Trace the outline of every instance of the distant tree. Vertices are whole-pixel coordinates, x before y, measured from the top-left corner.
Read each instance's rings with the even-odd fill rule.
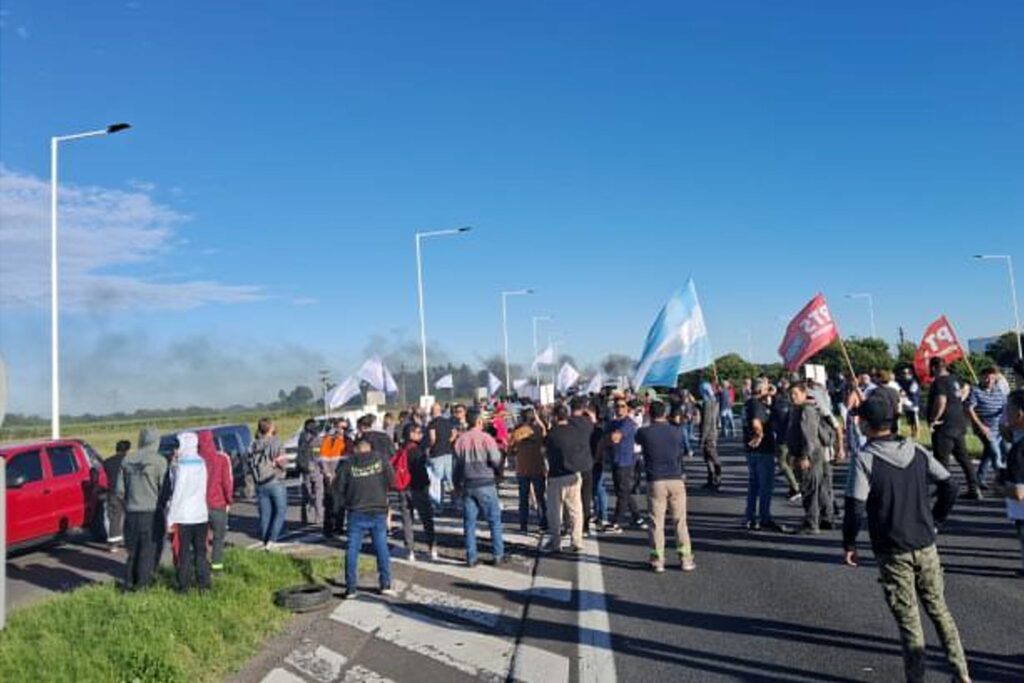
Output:
[[[999,336],[995,341],[989,344],[985,350],[985,355],[991,358],[1002,367],[1012,367],[1014,363],[1018,360],[1017,345],[1017,338],[1015,333],[1011,331]]]
[[[859,374],[882,369],[890,370],[894,367],[895,361],[889,350],[887,343],[882,339],[852,337],[845,340],[846,347],[855,372]],[[835,341],[813,357],[809,362],[824,365],[830,376],[836,376],[839,372],[848,375],[849,371],[838,341]]]
[[[905,341],[898,345],[897,350],[896,363],[899,364],[908,363],[912,364],[916,353],[917,347],[914,343]]]

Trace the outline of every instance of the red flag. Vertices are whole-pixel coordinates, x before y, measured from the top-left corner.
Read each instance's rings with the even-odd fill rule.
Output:
[[[952,327],[944,315],[943,315],[926,328],[923,338],[915,354],[914,363],[915,371],[919,380],[926,384],[930,384],[932,380],[930,376],[928,366],[930,358],[937,356],[943,358],[947,364],[964,357],[964,351],[958,340]]]
[[[795,371],[804,363],[838,337],[838,328],[831,314],[825,297],[819,293],[797,314],[787,327],[786,334],[778,350],[787,371]]]

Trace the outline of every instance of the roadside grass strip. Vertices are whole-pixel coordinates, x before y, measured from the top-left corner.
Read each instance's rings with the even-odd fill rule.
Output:
[[[112,584],[90,585],[21,609],[11,614],[6,630],[0,633],[0,681],[104,681],[168,683],[220,680],[243,665],[269,637],[282,629],[292,614],[273,604],[273,592],[286,586],[335,577],[341,560],[293,558],[283,554],[227,550],[224,572],[215,574],[211,593],[180,595],[175,592],[170,568],[159,570],[155,586],[149,590],[125,595]]]

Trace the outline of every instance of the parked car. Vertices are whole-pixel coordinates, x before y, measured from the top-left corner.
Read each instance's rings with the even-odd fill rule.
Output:
[[[159,448],[160,453],[166,457],[170,456],[171,446],[171,439],[184,432],[193,432],[208,431],[212,432],[216,446],[220,450],[229,455],[232,463],[232,471],[235,489],[239,490],[243,488],[245,480],[245,458],[253,441],[251,431],[248,425],[243,424],[203,426],[178,429],[161,437]]]
[[[33,545],[60,537],[73,530],[86,529],[99,539],[104,535],[103,506],[109,486],[100,455],[86,442],[73,439],[61,439],[2,446],[0,452],[6,466],[6,530],[8,547],[15,549]]]

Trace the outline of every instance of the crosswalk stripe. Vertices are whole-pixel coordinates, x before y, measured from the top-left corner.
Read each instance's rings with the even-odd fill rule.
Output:
[[[275,668],[268,673],[262,680],[261,683],[305,683],[304,679],[291,673],[285,669],[281,668]]]
[[[501,608],[459,596],[455,594],[416,585],[407,585],[402,582],[396,582],[395,587],[404,602],[426,606],[450,616],[472,622],[492,631],[499,627],[502,612]]]
[[[391,643],[406,650],[422,655],[475,677],[485,677],[498,681],[505,680],[510,667],[515,644],[513,640],[480,633],[405,609],[400,606],[373,599],[360,598],[341,604],[331,615],[330,619],[373,635],[376,639]]]
[[[578,572],[578,579],[577,583],[580,594],[578,616],[579,642],[579,683],[616,683],[617,677],[611,639],[610,622],[606,607],[605,590],[598,543],[593,539],[585,539],[584,544],[585,556],[580,558],[577,564]]]
[[[294,650],[283,660],[292,667],[320,683],[331,683],[336,680],[347,662],[346,657],[327,648],[312,643],[308,643]]]
[[[360,665],[356,665],[346,671],[344,678],[342,679],[342,683],[396,683],[396,682]]]
[[[474,568],[470,568],[461,562],[442,560],[434,562],[420,562],[410,563],[405,559],[398,557],[392,557],[392,561],[412,567],[419,570],[440,574],[501,591],[526,591],[530,589],[531,583],[531,576],[527,573],[498,569],[485,565],[478,565]]]

